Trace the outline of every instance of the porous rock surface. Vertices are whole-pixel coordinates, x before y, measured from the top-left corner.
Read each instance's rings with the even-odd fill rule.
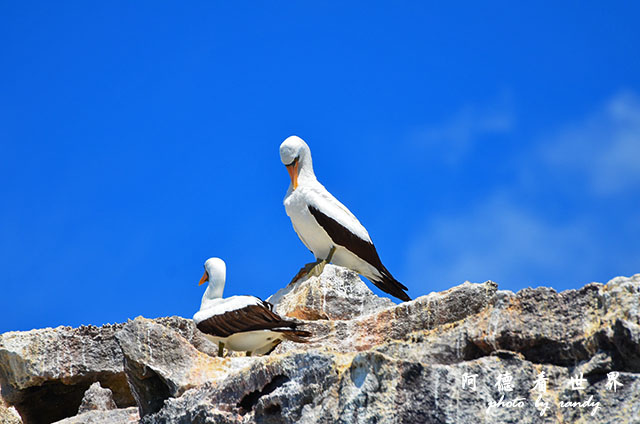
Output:
[[[369,289],[356,273],[345,268],[329,264],[324,267],[321,277],[312,277],[301,280],[295,284],[290,284],[267,299],[274,305],[277,313],[305,320],[345,320],[367,315],[394,305],[392,301],[387,298],[378,297]]]
[[[96,410],[84,412],[74,416],[56,422],[56,424],[131,424],[138,423],[140,418],[137,406],[119,409],[98,411]]]
[[[89,388],[84,395],[77,413],[82,413],[97,410],[110,410],[117,409],[117,406],[114,401],[112,391],[107,388],[102,388],[99,382],[94,382]]]
[[[21,418],[15,407],[11,407],[6,405],[2,399],[0,399],[0,424],[18,424],[22,423]]]
[[[397,305],[375,296],[352,272],[328,265],[321,276],[301,280],[271,297],[279,313],[298,318],[314,335],[308,344],[281,343],[270,356],[216,358],[217,349],[199,333],[191,321],[177,317],[150,320],[141,317],[115,326],[48,329],[6,333],[0,336],[0,420],[6,415],[18,419],[13,411],[19,412],[24,423],[44,423],[62,419],[68,423],[343,423],[640,423],[640,274],[628,278],[618,277],[605,284],[594,283],[559,293],[549,288],[524,289],[516,293],[497,290],[496,283],[464,284]],[[75,413],[91,384],[97,381],[112,391],[117,409]],[[51,398],[67,400],[71,405],[62,409],[54,407]],[[41,404],[46,412],[57,412],[55,416],[36,411]],[[535,381],[545,380],[545,392]],[[619,383],[614,390],[610,377]],[[54,355],[65,359],[55,363]]]

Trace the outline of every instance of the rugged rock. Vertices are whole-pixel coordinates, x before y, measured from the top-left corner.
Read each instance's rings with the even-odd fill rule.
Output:
[[[185,339],[199,351],[211,356],[217,356],[218,350],[218,346],[206,338],[203,333],[198,330],[192,320],[176,316],[168,317],[157,318],[151,321],[176,331],[181,337]]]
[[[95,410],[103,411],[117,409],[117,407],[113,399],[113,395],[111,390],[107,388],[102,388],[99,382],[94,382],[85,393],[78,411],[79,414]]]
[[[126,324],[108,324],[101,327],[85,326],[77,328],[63,327],[39,329],[23,332],[10,332],[0,335],[0,393],[5,402],[19,412],[26,423],[50,423],[76,414],[83,398],[92,383],[97,382],[112,391],[114,401],[119,409],[137,405],[131,392],[124,369],[124,355],[114,335]],[[204,353],[217,354],[217,348],[198,331],[192,321],[178,317],[167,317],[154,320],[158,324],[171,329],[188,341],[195,348]]]
[[[125,324],[94,330],[107,346],[115,346],[121,362],[111,373],[126,378],[129,397],[136,402],[141,419],[116,398],[117,410],[89,412],[65,419],[65,423],[95,422],[190,423],[532,423],[640,423],[640,274],[630,278],[616,278],[605,285],[596,283],[560,293],[548,288],[524,289],[517,293],[498,291],[496,283],[463,284],[441,293],[433,293],[399,305],[375,297],[362,282],[347,271],[328,265],[323,275],[298,282],[271,297],[280,312],[300,319],[314,335],[309,344],[282,343],[270,356],[218,358],[216,348],[198,333],[190,321],[176,317],[150,320],[140,317]],[[91,379],[109,387],[99,376],[108,360],[85,365],[90,372],[82,374],[77,350],[58,372],[53,365],[38,365],[36,358],[48,358],[41,350],[25,348],[55,341],[59,347],[86,349],[95,341],[86,340],[85,330],[60,328],[2,335],[0,339],[0,381],[6,409],[15,404],[25,423],[47,422],[22,401],[26,391],[66,382],[73,388]],[[361,302],[348,302],[350,294],[366,290]]]
[[[7,406],[5,402],[0,398],[0,423],[5,424],[22,424],[21,418],[15,407]]]
[[[343,320],[355,318],[370,314],[394,305],[391,300],[376,296],[365,284],[356,273],[345,268],[327,264],[320,278],[315,276],[303,279],[280,290],[266,300],[272,303],[279,314],[306,320]]]
[[[129,322],[115,335],[124,355],[124,366],[128,382],[142,415],[158,411],[168,397],[178,397],[187,390],[210,381],[223,379],[244,361],[248,362],[250,358],[240,358],[231,364],[230,359],[211,357],[199,351],[176,330],[148,319],[139,317]]]
[[[84,393],[95,380],[113,391],[115,402],[122,407],[132,406],[136,404],[130,393],[122,367],[123,355],[114,337],[115,333],[123,325],[117,324],[100,327],[86,326],[75,328],[65,327],[49,328],[24,332],[10,332],[0,335],[0,384],[3,399],[17,409],[25,422],[34,423],[52,422],[76,414]]]
[[[137,407],[130,407],[128,408],[116,409],[112,410],[100,411],[95,410],[82,413],[72,417],[57,421],[56,424],[130,424],[139,422],[139,415]]]
[[[141,420],[146,423],[193,422],[274,422],[327,423],[375,422],[386,423],[546,422],[611,423],[640,422],[640,380],[636,366],[640,354],[638,350],[640,290],[640,274],[630,279],[618,278],[606,284],[590,284],[581,289],[558,293],[548,288],[526,289],[516,293],[497,291],[495,283],[474,284],[466,283],[442,293],[436,293],[353,320],[319,321],[306,323],[316,336],[307,346],[281,345],[271,357],[256,359],[256,368],[244,369],[224,380],[188,391],[180,398],[167,400],[163,409]],[[620,386],[614,394],[607,386],[607,374],[617,372]],[[541,398],[533,386],[543,371],[547,390]],[[571,390],[571,379],[579,378],[582,372],[585,390]],[[461,385],[466,376],[476,378],[475,391]],[[498,384],[501,375],[511,379],[502,393]]]
[[[403,339],[413,332],[437,328],[446,324],[455,322],[469,316],[477,314],[489,307],[497,292],[497,284],[490,281],[482,284],[465,283],[441,293],[433,293],[399,305],[393,305],[376,313],[349,320],[320,320],[306,322],[304,328],[312,332],[314,337],[304,348],[328,348],[343,353],[366,350],[393,340]],[[287,343],[279,346],[275,351],[281,353],[293,349],[301,349],[298,345]]]

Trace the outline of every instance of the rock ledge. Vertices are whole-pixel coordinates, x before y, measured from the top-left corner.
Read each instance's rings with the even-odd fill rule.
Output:
[[[465,284],[397,305],[374,295],[353,272],[329,265],[321,276],[302,280],[270,297],[279,312],[299,319],[315,336],[305,345],[283,342],[269,357],[216,357],[217,349],[196,330],[192,321],[174,316],[152,320],[141,317],[123,324],[11,332],[0,335],[0,423],[181,423],[430,423],[562,422],[571,423],[639,423],[640,418],[640,275],[615,278],[606,284],[592,283],[579,289],[560,292],[544,287],[513,292],[497,290],[496,283]],[[547,392],[539,393],[533,385],[543,374]],[[612,392],[612,375],[620,385]],[[580,375],[581,390],[573,389]]]

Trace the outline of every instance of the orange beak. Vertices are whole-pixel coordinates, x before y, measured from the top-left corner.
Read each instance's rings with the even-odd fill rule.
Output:
[[[209,276],[206,270],[205,271],[201,279],[200,280],[198,285],[202,285],[203,284],[209,280]]]
[[[286,165],[287,170],[290,176],[292,184],[294,190],[296,189],[298,185],[297,181],[298,177],[298,171],[299,163],[297,157],[292,164]]]

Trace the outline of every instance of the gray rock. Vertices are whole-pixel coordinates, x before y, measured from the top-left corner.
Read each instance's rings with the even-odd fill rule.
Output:
[[[195,348],[201,352],[211,356],[216,357],[218,353],[218,346],[205,337],[204,334],[197,329],[192,319],[187,319],[176,316],[169,317],[165,317],[157,318],[153,320],[155,323],[160,324],[175,331],[190,343]]]
[[[622,373],[619,381],[625,385],[615,394],[606,388],[606,378],[589,378],[585,391],[575,392],[565,385],[573,375],[572,369],[553,365],[536,365],[515,356],[508,357],[490,356],[449,365],[431,364],[397,359],[371,351],[337,356],[330,352],[310,351],[305,354],[287,354],[267,362],[257,361],[254,367],[215,384],[208,384],[186,392],[182,397],[168,400],[158,413],[144,417],[142,423],[355,423],[366,422],[389,423],[496,423],[509,422],[536,423],[540,422],[629,423],[636,422],[640,409],[640,378],[632,373]],[[531,390],[538,375],[542,370],[549,379],[548,391],[540,399],[547,403],[543,416],[542,406],[536,407],[537,393]],[[512,374],[513,391],[501,393],[496,385],[498,376],[505,373]],[[592,407],[564,408],[561,402],[576,400],[587,402],[591,396]],[[475,375],[477,384],[475,392],[462,387],[464,374]],[[506,402],[520,399],[521,406],[495,406],[503,395]]]
[[[123,358],[122,353],[114,337],[115,332],[121,328],[121,324],[100,326],[83,326],[78,328],[62,327],[41,329],[24,332],[10,332],[0,335],[0,385],[4,400],[17,409],[25,423],[41,423],[50,422],[75,415],[85,392],[93,382],[98,381],[113,391],[115,402],[122,407],[133,406],[135,403],[127,384],[122,364]]]
[[[107,388],[102,388],[99,382],[94,382],[85,393],[78,411],[79,414],[90,411],[95,410],[103,411],[117,409],[117,406],[114,401],[112,391]]]
[[[313,338],[306,345],[298,345],[291,343],[282,343],[274,353],[283,353],[290,350],[329,348],[343,353],[370,349],[385,342],[409,337],[413,332],[436,328],[473,316],[491,307],[498,286],[493,282],[489,281],[482,284],[465,283],[441,293],[434,293],[384,309],[372,314],[349,320],[325,321],[327,320],[306,321],[303,328],[313,333]]]
[[[20,416],[15,407],[7,406],[4,401],[0,397],[0,424],[22,424],[23,422]]]
[[[134,407],[109,410],[99,410],[85,412],[72,417],[57,421],[56,424],[131,424],[139,422],[139,417],[138,408]]]
[[[71,391],[85,391],[94,380],[105,386],[100,370],[109,362],[100,357],[83,369],[80,354],[102,337],[104,345],[116,346],[122,362],[110,372],[127,376],[129,395],[137,403],[141,423],[554,423],[640,423],[640,275],[614,279],[605,285],[596,283],[560,293],[548,288],[525,289],[517,293],[498,291],[496,283],[463,284],[441,293],[433,293],[399,305],[376,299],[372,293],[356,294],[365,300],[353,307],[345,303],[354,280],[348,272],[328,266],[332,278],[308,279],[277,295],[278,308],[296,316],[313,335],[308,344],[282,343],[270,356],[215,358],[216,347],[203,338],[190,320],[173,317],[150,320],[140,317],[116,328],[97,329],[89,338],[79,329],[59,328],[1,335],[0,342],[0,384],[5,404],[0,403],[0,415],[28,393],[54,385],[61,394],[66,381]],[[63,422],[130,422],[139,416],[118,410],[85,412]],[[64,365],[38,364],[37,360],[53,360],[42,346],[54,346],[69,353]],[[25,423],[48,422],[24,404],[18,409]],[[546,392],[540,394],[533,386],[540,376],[546,378]],[[571,379],[583,375],[583,390],[572,390]],[[462,384],[468,376],[475,378],[475,390]],[[615,377],[621,385],[613,392],[609,379]]]
[[[48,423],[75,415],[87,390],[96,381],[112,391],[115,403],[120,409],[137,405],[128,385],[123,365],[124,355],[114,336],[125,324],[109,324],[101,327],[92,326],[47,328],[22,332],[10,332],[0,335],[0,393],[5,402],[17,410],[26,423]],[[189,341],[197,349],[208,354],[217,354],[217,348],[198,331],[192,321],[178,317],[165,317],[154,321],[175,331]]]
[[[158,411],[169,397],[178,397],[189,389],[203,384],[208,381],[226,378],[227,374],[244,365],[248,358],[222,358],[212,357],[198,350],[176,330],[151,320],[139,317],[129,322],[115,335],[123,353],[126,376],[133,395],[140,410],[141,416]]]
[[[495,283],[474,284],[466,283],[442,293],[435,293],[357,319],[332,321],[320,320],[306,322],[306,328],[314,332],[314,339],[307,345],[284,344],[269,358],[255,358],[252,367],[233,371],[224,379],[188,390],[180,397],[168,399],[161,410],[142,418],[143,423],[193,422],[248,423],[427,423],[431,422],[454,423],[555,423],[640,423],[640,378],[637,371],[638,351],[638,315],[640,275],[629,279],[617,278],[606,284],[590,284],[581,289],[558,293],[548,288],[528,289],[515,293],[496,290]],[[547,390],[541,397],[532,387],[542,371],[548,380]],[[623,384],[614,394],[607,386],[607,373],[618,372],[618,381]],[[511,376],[512,391],[501,392],[497,383],[500,375]],[[586,381],[584,390],[572,390],[569,383],[581,373]],[[475,392],[461,385],[465,376],[475,376],[477,385]]]
[[[238,369],[224,379],[209,382],[202,386],[185,392],[181,397],[168,399],[160,412],[142,418],[142,423],[203,423],[207,422],[224,423],[251,422],[258,417],[262,417],[263,422],[299,422],[303,417],[310,406],[315,406],[319,400],[325,397],[325,390],[337,384],[338,376],[336,370],[343,366],[343,358],[321,351],[309,351],[302,353],[291,353],[274,357],[263,357],[249,358],[251,362],[250,366]]]
[[[305,277],[279,291],[266,300],[272,303],[279,314],[306,320],[344,320],[364,316],[395,305],[390,299],[377,297],[365,284],[356,273],[345,268],[327,264],[320,276]]]

